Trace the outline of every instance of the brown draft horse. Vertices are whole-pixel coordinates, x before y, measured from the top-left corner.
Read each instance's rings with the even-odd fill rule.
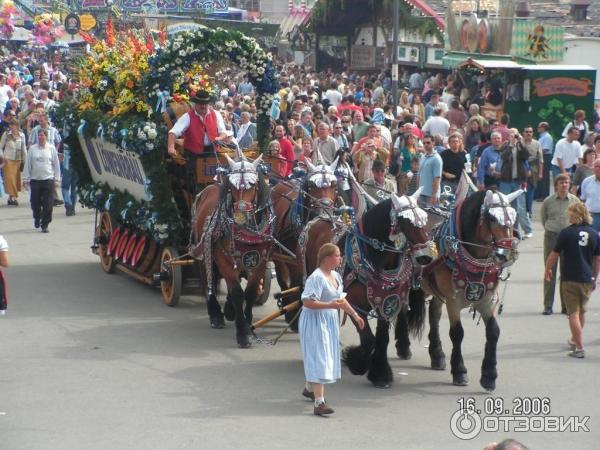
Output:
[[[271,199],[275,216],[274,236],[292,255],[296,248],[298,238],[306,223],[322,214],[331,217],[337,197],[337,179],[335,172],[337,161],[330,165],[321,164],[316,166],[307,161],[307,173],[303,178],[280,182],[271,190]],[[298,286],[303,284],[302,276],[296,270],[296,260],[290,255],[273,255],[278,283],[283,292],[291,287]],[[287,304],[299,299],[299,295],[292,295],[287,298],[285,302]],[[293,311],[286,314],[286,319],[289,323],[297,312]],[[297,330],[297,323],[292,323],[292,329]]]
[[[393,197],[379,203],[364,214],[360,224],[354,225],[349,229],[340,220],[330,221],[318,218],[308,224],[302,235],[297,249],[298,267],[297,271],[306,275],[311,273],[317,266],[316,258],[318,249],[327,242],[339,243],[345,261],[344,274],[346,297],[365,321],[365,328],[359,331],[361,345],[345,348],[342,357],[352,373],[358,375],[367,374],[368,379],[377,387],[387,388],[394,379],[388,362],[387,351],[389,340],[389,323],[406,303],[409,296],[411,329],[417,332],[422,328],[424,320],[424,297],[414,297],[410,294],[414,271],[431,261],[433,245],[424,229],[428,216],[416,203],[419,193],[412,197]],[[377,323],[375,336],[366,320],[374,308],[372,301],[375,295]],[[387,282],[389,289],[373,294],[373,290],[383,287]],[[355,249],[359,249],[359,254],[355,256]],[[366,279],[361,278],[366,272]]]
[[[192,230],[192,255],[202,263],[201,277],[207,290],[207,304],[211,327],[216,328],[224,328],[224,317],[235,322],[237,344],[243,348],[251,347],[251,336],[252,308],[259,291],[260,284],[271,251],[273,218],[270,200],[270,191],[262,175],[257,170],[261,157],[251,163],[244,159],[236,162],[227,157],[229,164],[229,173],[222,183],[209,186],[198,195],[194,204]],[[216,297],[216,283],[222,278],[226,281],[228,293],[223,314]],[[240,281],[242,276],[248,280],[244,291]]]
[[[451,371],[454,385],[465,387],[468,383],[467,371],[462,357],[461,346],[464,333],[460,318],[460,310],[470,306],[480,314],[486,328],[486,341],[480,381],[481,386],[488,391],[496,390],[497,366],[496,352],[500,331],[497,319],[499,303],[497,296],[498,282],[502,280],[502,271],[516,261],[518,240],[513,234],[516,212],[509,204],[524,191],[517,191],[508,195],[488,190],[475,193],[458,204],[451,217],[438,229],[435,240],[441,257],[424,269],[421,285],[425,293],[433,296],[429,309],[429,351],[432,370],[444,370],[446,366],[445,358],[439,334],[439,324],[443,302],[445,303],[450,323],[450,338],[452,342]],[[411,353],[407,327],[402,324],[407,320],[400,313],[396,329],[396,348],[400,359],[410,359]]]

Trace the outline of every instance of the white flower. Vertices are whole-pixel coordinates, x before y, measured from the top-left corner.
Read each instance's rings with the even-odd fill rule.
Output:
[[[179,58],[177,58],[176,57],[175,62],[177,65],[181,65],[182,64],[182,60]]]
[[[155,129],[151,129],[147,132],[149,139],[155,139],[157,136],[157,131],[156,133]]]
[[[147,133],[150,129],[151,128],[147,125],[145,125],[143,129],[143,131]]]
[[[181,50],[180,49],[179,54],[181,57],[185,57],[186,56],[186,52],[185,50]]]
[[[138,131],[137,137],[142,140],[146,140],[147,138],[146,134],[142,131],[140,131],[142,130]]]
[[[150,150],[154,149],[154,144],[150,142],[147,142],[145,145],[148,150]]]

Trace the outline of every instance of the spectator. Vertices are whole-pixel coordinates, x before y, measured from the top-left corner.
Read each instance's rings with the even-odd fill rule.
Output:
[[[569,177],[564,174],[559,174],[554,180],[554,193],[545,199],[541,209],[541,222],[544,229],[544,252],[543,257],[545,262],[555,246],[558,235],[562,230],[568,226],[568,219],[567,210],[569,206],[579,201],[575,195],[569,193]],[[556,265],[551,267],[552,271],[552,275],[549,280],[544,280],[543,314],[548,315],[552,314],[555,294],[556,274]],[[561,311],[566,314],[566,309],[563,296],[561,291]]]
[[[592,227],[600,233],[600,159],[597,158],[593,164],[594,175],[590,176],[583,181],[581,185],[581,198],[585,203],[586,206],[592,217]]]
[[[333,414],[334,410],[325,403],[325,392],[324,385],[334,383],[341,378],[338,310],[344,311],[351,317],[361,330],[364,326],[364,321],[346,300],[343,291],[343,280],[335,269],[340,266],[342,260],[339,248],[335,244],[327,243],[319,249],[317,260],[318,267],[307,279],[301,296],[303,305],[299,321],[299,331],[306,383],[302,395],[315,401],[313,413],[318,416]]]
[[[443,162],[442,183],[442,187],[449,186],[454,193],[455,191],[463,171],[467,162],[466,154],[462,144],[462,136],[458,133],[454,133],[448,138],[449,148],[440,153]]]
[[[368,132],[370,125],[364,121],[364,116],[362,111],[355,111],[352,116],[352,139],[353,143],[356,143],[366,136]]]
[[[494,131],[499,132],[502,138],[502,142],[508,142],[510,137],[510,131],[508,127],[508,126],[510,122],[510,118],[509,114],[506,113],[502,115],[500,119],[500,123],[495,127]]]
[[[449,110],[446,114],[446,118],[450,124],[455,126],[459,129],[463,129],[467,121],[467,118],[465,113],[460,107],[459,101],[455,99],[450,102],[451,106]]]
[[[571,193],[575,195],[580,196],[580,190],[583,180],[593,175],[594,173],[593,167],[594,161],[598,158],[594,149],[588,149],[583,152],[583,163],[577,167],[574,174],[571,189]]]
[[[410,113],[416,117],[420,124],[423,124],[425,121],[425,108],[422,102],[420,94],[414,93],[411,100],[411,104]]]
[[[252,147],[256,141],[257,137],[257,129],[256,125],[251,120],[251,114],[248,112],[242,112],[240,116],[241,123],[238,130],[236,138],[238,142],[239,146],[242,150],[247,149]]]
[[[396,193],[396,183],[386,177],[386,166],[384,162],[379,159],[373,161],[371,172],[372,172],[371,177],[364,181],[363,185],[367,193],[377,201],[381,201],[390,197],[392,193]]]
[[[323,97],[329,100],[329,104],[333,107],[338,107],[341,103],[343,97],[338,88],[337,82],[333,81],[329,89],[325,93]]]
[[[279,155],[282,160],[285,167],[285,177],[288,177],[292,172],[293,167],[295,159],[296,159],[294,151],[294,144],[286,137],[285,128],[283,125],[277,125],[275,128],[275,138],[279,141],[280,147],[280,155]]]
[[[333,131],[332,138],[336,141],[338,149],[342,149],[348,152],[350,151],[349,146],[348,140],[346,136],[343,132],[343,127],[342,123],[338,122],[333,126]]]
[[[551,280],[553,272],[552,268],[560,257],[561,278],[560,288],[565,301],[571,334],[568,344],[572,350],[567,355],[577,358],[584,358],[585,354],[582,335],[588,301],[592,291],[596,288],[597,278],[600,271],[600,238],[597,231],[590,226],[592,218],[583,204],[577,203],[570,206],[567,211],[570,225],[559,233],[555,247],[546,261],[544,280]]]
[[[52,211],[54,200],[54,189],[60,184],[60,165],[56,148],[48,141],[48,132],[42,128],[37,131],[36,143],[30,147],[27,153],[27,158],[24,166],[23,179],[24,186],[31,189],[30,200],[34,221],[34,228],[41,228],[43,233],[48,233],[48,226],[52,219]]]
[[[585,111],[581,110],[577,110],[574,115],[574,120],[567,123],[561,135],[564,138],[568,137],[569,131],[572,127],[576,127],[579,132],[577,139],[581,146],[585,141],[590,130],[589,125],[585,119],[586,117]]]
[[[529,216],[531,218],[534,195],[535,191],[538,187],[538,183],[543,175],[543,153],[541,145],[537,140],[533,139],[533,127],[529,125],[523,129],[523,138],[521,142],[523,146],[529,153],[528,161],[530,170],[530,174],[527,179],[526,205],[526,209]]]
[[[498,164],[500,160],[500,154],[502,146],[502,135],[498,132],[494,131],[491,135],[491,145],[484,149],[479,160],[477,172],[478,187],[481,190],[493,187],[498,187],[499,183],[499,169]]]
[[[8,299],[7,295],[7,291],[6,280],[2,268],[8,267],[9,263],[9,256],[8,252],[9,248],[8,244],[5,238],[0,234],[0,315],[4,315],[6,314]]]
[[[438,204],[441,191],[440,184],[443,163],[439,154],[433,151],[433,138],[427,134],[423,139],[423,144],[425,153],[421,159],[418,175],[419,179],[419,188],[423,188],[420,195],[419,202],[422,207],[432,206]]]
[[[352,199],[351,195],[352,193],[350,183],[349,181],[352,173],[352,169],[348,163],[348,157],[349,153],[343,149],[339,149],[336,155],[337,163],[335,170],[336,175],[338,179],[338,189],[345,205],[352,205]]]
[[[4,187],[9,196],[7,205],[18,206],[18,195],[21,190],[21,171],[27,156],[26,143],[25,135],[20,130],[18,121],[14,117],[9,123],[9,130],[5,131],[0,138],[0,154],[4,159],[4,166],[3,170],[4,178]]]
[[[479,144],[481,140],[482,130],[481,126],[479,122],[475,120],[470,121],[470,125],[467,125],[467,131],[464,144],[465,146],[465,150],[470,153],[473,148]]]
[[[443,111],[440,107],[436,107],[433,112],[433,115],[429,117],[425,123],[422,128],[422,132],[426,134],[435,135],[439,135],[443,138],[447,137],[449,132],[450,124],[446,118],[442,116]]]
[[[417,139],[410,131],[405,137],[401,149],[395,146],[390,165],[390,173],[396,177],[397,181],[399,195],[403,195],[407,190],[408,184],[410,180],[408,174],[411,170],[411,160],[413,156],[417,156]],[[398,145],[401,145],[399,141],[398,139]]]
[[[542,147],[543,155],[543,176],[538,183],[538,186],[536,198],[542,200],[549,195],[551,164],[554,148],[553,139],[549,132],[549,124],[546,122],[541,122],[538,126],[538,141]]]
[[[573,174],[578,163],[579,163],[583,156],[580,142],[578,140],[579,130],[576,126],[571,126],[568,131],[566,137],[558,141],[556,145],[554,155],[551,162],[552,166],[552,172],[554,176],[558,175],[560,173]]]
[[[318,138],[313,141],[313,149],[312,162],[315,164],[320,161],[330,166],[333,162],[338,149],[338,143],[334,138],[330,136],[330,127],[325,123],[320,123],[318,126]]]
[[[406,195],[410,195],[414,194],[417,190],[419,186],[418,185],[418,177],[420,158],[416,155],[411,158],[410,162],[411,166],[410,167],[410,171],[406,173],[408,181],[406,191]]]
[[[73,216],[76,214],[75,210],[77,203],[77,188],[78,174],[74,169],[72,163],[72,156],[70,148],[69,149],[66,145],[63,151],[63,165],[61,185],[62,196],[65,203],[66,216]]]
[[[431,95],[431,98],[425,107],[425,120],[429,119],[434,114],[436,109],[441,109],[441,113],[445,113],[448,111],[448,107],[445,103],[441,102],[439,94],[435,93]]]

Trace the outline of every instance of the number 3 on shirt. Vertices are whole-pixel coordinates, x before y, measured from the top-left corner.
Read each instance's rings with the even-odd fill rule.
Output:
[[[589,236],[588,232],[582,231],[579,234],[580,238],[578,242],[580,246],[584,246],[584,247],[588,245]]]

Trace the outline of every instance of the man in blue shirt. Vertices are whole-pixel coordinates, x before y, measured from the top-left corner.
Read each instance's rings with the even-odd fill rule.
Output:
[[[538,182],[538,186],[535,192],[535,196],[536,200],[542,201],[549,195],[550,179],[551,164],[554,148],[554,144],[553,139],[549,132],[549,124],[546,122],[541,122],[538,126],[539,137],[538,140],[542,148],[543,154],[543,178]]]
[[[581,185],[581,198],[584,202],[593,219],[592,226],[596,231],[600,232],[600,159],[596,159],[593,164],[594,175],[586,178]]]
[[[600,268],[600,238],[597,232],[590,226],[592,218],[583,203],[576,203],[569,206],[567,211],[571,225],[560,232],[554,249],[550,254],[547,260],[545,270],[545,280],[550,281],[552,274],[552,267],[560,256],[561,270],[560,290],[566,305],[570,329],[572,336],[568,343],[571,348],[569,356],[577,358],[584,358],[582,331],[584,326],[586,306],[591,294],[595,289]]]
[[[502,135],[498,132],[492,132],[491,137],[491,145],[484,150],[479,161],[477,173],[478,188],[481,190],[486,189],[490,187],[499,185],[499,167],[497,167],[500,160],[500,151],[502,144]]]
[[[422,141],[425,151],[425,153],[421,159],[418,175],[419,179],[419,187],[423,187],[419,200],[419,204],[423,207],[437,205],[441,191],[440,186],[441,174],[442,176],[443,161],[438,153],[434,152],[433,143],[433,139],[430,135],[426,135]]]

